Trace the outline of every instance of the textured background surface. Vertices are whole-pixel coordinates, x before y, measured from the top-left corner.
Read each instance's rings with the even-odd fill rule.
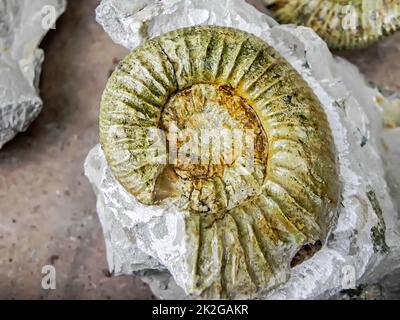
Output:
[[[83,175],[83,162],[88,152],[97,142],[98,106],[102,91],[109,75],[119,60],[126,55],[127,51],[115,45],[95,21],[94,10],[100,0],[70,1],[66,13],[57,24],[57,28],[47,36],[42,46],[46,52],[41,83],[41,94],[44,101],[44,111],[26,133],[20,135],[0,151],[0,298],[7,299],[15,298],[32,299],[50,298],[91,299],[96,298],[145,299],[153,297],[146,286],[133,277],[110,278],[107,269],[104,244],[100,226],[96,214],[95,197],[87,180]],[[340,54],[358,65],[370,81],[394,89],[400,89],[400,33],[379,44],[364,50],[342,53]],[[41,267],[47,264],[54,264],[57,271],[57,289],[53,291],[41,290]]]

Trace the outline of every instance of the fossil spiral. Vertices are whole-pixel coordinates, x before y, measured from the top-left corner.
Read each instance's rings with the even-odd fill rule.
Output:
[[[312,90],[292,66],[270,46],[257,37],[237,29],[211,26],[199,26],[174,31],[147,41],[121,62],[109,80],[102,98],[100,114],[100,139],[108,163],[116,179],[142,204],[166,207],[186,214],[185,241],[191,244],[191,249],[182,257],[192,271],[186,289],[189,294],[210,298],[244,296],[273,288],[286,281],[290,275],[290,269],[310,257],[324,244],[335,213],[338,200],[339,186],[335,148],[328,121],[322,106]],[[183,129],[192,132],[215,132],[225,139],[228,131],[253,132],[252,149],[236,148],[237,144],[229,142],[226,150],[232,157],[216,149],[217,161],[211,161],[203,152],[213,146],[208,139],[194,139],[194,135],[175,138]],[[166,160],[173,144],[176,152],[202,161],[186,161],[177,157],[170,161]],[[247,162],[248,150],[252,150],[252,167]]]
[[[359,47],[363,47],[384,37],[389,35],[400,29],[400,2],[397,0],[264,0],[267,6],[274,14],[276,19],[282,23],[291,23],[310,27],[316,31],[328,44],[333,49],[349,49]]]

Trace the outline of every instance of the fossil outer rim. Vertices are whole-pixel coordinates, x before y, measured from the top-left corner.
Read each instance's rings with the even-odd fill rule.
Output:
[[[191,251],[184,257],[191,275],[185,288],[188,293],[205,297],[225,297],[248,296],[261,290],[269,290],[286,281],[290,274],[290,266],[302,262],[314,253],[326,239],[338,201],[339,185],[335,149],[328,121],[320,103],[305,81],[278,53],[259,38],[236,29],[211,26],[180,29],[150,40],[136,49],[122,62],[110,78],[102,98],[100,114],[100,139],[109,165],[116,179],[143,204],[156,205],[154,195],[158,177],[165,174],[165,164],[155,164],[150,160],[163,153],[158,137],[150,137],[146,134],[148,127],[159,126],[163,111],[173,95],[201,84],[227,88],[246,101],[256,114],[268,139],[268,155],[264,178],[261,171],[246,179],[233,170],[222,177],[223,184],[214,183],[201,185],[196,201],[207,204],[203,215],[193,209],[188,186],[166,175],[167,181],[173,181],[174,192],[164,194],[161,206],[174,205],[177,210],[186,210],[189,214],[186,219],[186,240]],[[247,188],[258,191],[249,198],[238,198],[235,190]],[[220,211],[224,214],[206,214]]]

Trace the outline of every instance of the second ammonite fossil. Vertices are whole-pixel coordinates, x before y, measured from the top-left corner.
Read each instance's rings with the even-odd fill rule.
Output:
[[[218,298],[248,296],[263,290],[269,290],[288,280],[291,268],[310,257],[325,243],[338,203],[339,186],[335,148],[327,118],[319,101],[307,84],[289,63],[261,39],[236,29],[211,26],[201,26],[174,31],[146,42],[122,61],[109,80],[102,99],[100,117],[100,139],[109,165],[116,179],[138,200],[145,205],[167,207],[178,212],[186,212],[185,240],[192,246],[182,257],[190,270],[190,277],[184,285],[186,292],[195,296]],[[193,139],[194,135],[176,138],[177,133],[185,130],[191,133],[213,131],[223,135],[229,131],[254,132],[252,167],[248,167],[248,150],[228,143],[228,152],[232,155],[227,162],[226,154],[216,150],[218,162],[212,162],[203,152],[213,148],[210,139]],[[206,161],[167,161],[171,145],[175,145],[177,153],[187,154],[189,159],[201,159]]]
[[[303,25],[313,29],[325,40],[332,49],[348,49],[366,46],[382,38],[391,34],[400,29],[400,2],[397,0],[264,0],[268,8],[273,12],[276,19],[282,23],[292,23],[298,25]]]

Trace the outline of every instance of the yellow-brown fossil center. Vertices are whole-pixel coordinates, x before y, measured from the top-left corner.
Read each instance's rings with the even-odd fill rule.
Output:
[[[200,211],[213,211],[219,208],[234,207],[238,202],[256,194],[265,176],[267,153],[267,138],[254,111],[243,98],[236,94],[234,90],[226,86],[203,84],[198,84],[177,93],[172,97],[164,108],[160,121],[160,126],[166,133],[168,143],[169,159],[169,164],[160,176],[156,189],[156,195],[162,199],[174,193],[179,194],[184,194],[190,203],[193,210]],[[224,204],[213,205],[218,202],[215,198],[219,188],[226,194],[227,198]],[[255,180],[254,185],[244,185],[233,181],[238,178],[234,175],[247,177],[247,181]]]
[[[248,105],[244,99],[234,93],[233,89],[225,86],[219,86],[204,84],[198,84],[178,93],[172,97],[164,109],[161,120],[161,126],[166,131],[171,160],[176,173],[183,178],[205,178],[217,175],[223,175],[225,167],[233,164],[238,158],[244,154],[250,158],[256,158],[261,160],[266,157],[266,138],[254,110]]]

